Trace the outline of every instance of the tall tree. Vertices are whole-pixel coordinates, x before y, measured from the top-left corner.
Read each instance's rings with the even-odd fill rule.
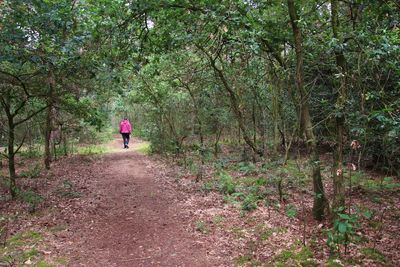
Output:
[[[343,53],[342,42],[340,35],[339,10],[339,0],[331,0],[331,25],[333,38],[337,44],[334,49],[337,68],[338,72],[337,76],[339,80],[339,87],[337,90],[335,119],[336,119],[336,144],[335,161],[334,184],[333,182],[334,190],[334,195],[333,208],[336,209],[345,205],[345,192],[343,162],[344,147],[345,115],[346,111],[345,110],[347,90],[346,78],[347,74],[346,60]]]
[[[319,153],[318,154],[317,141],[314,132],[308,102],[308,95],[304,87],[303,55],[302,33],[298,25],[298,17],[295,5],[293,0],[287,0],[290,22],[292,27],[296,57],[296,87],[300,96],[301,106],[300,112],[301,116],[301,125],[306,137],[306,141],[310,148],[310,162],[312,171],[312,175],[314,192],[314,200],[313,211],[314,217],[318,220],[322,220],[325,214],[326,202],[324,190],[321,175]]]

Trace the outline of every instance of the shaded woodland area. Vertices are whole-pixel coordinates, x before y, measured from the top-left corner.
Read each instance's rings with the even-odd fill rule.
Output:
[[[257,214],[258,221],[247,225],[252,229],[254,244],[246,243],[246,253],[224,264],[242,266],[316,266],[320,265],[341,266],[395,266],[400,264],[398,249],[400,208],[400,3],[395,0],[374,1],[360,0],[286,0],[198,0],[96,0],[2,0],[0,4],[0,148],[1,155],[0,189],[0,232],[5,247],[10,236],[8,228],[18,219],[1,206],[17,205],[22,213],[36,213],[46,202],[42,188],[31,187],[33,179],[44,179],[58,160],[82,154],[90,156],[104,153],[96,145],[109,141],[120,118],[128,115],[134,126],[134,135],[150,142],[149,152],[180,168],[179,179],[193,180],[196,194],[221,200],[238,211],[236,220]],[[272,213],[277,218],[285,218],[288,224],[300,226],[298,234],[288,246],[274,249],[271,255],[261,257],[261,251],[267,251],[269,237],[287,233],[282,229],[260,226]],[[203,238],[216,234],[211,229],[216,217],[194,219],[195,232]],[[0,255],[0,263],[10,261]]]

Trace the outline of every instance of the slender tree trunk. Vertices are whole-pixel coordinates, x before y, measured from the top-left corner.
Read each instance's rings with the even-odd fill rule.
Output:
[[[279,112],[280,110],[279,105],[279,101],[280,91],[279,93],[280,88],[279,87],[274,85],[273,87],[272,100],[272,110],[273,116],[274,122],[273,120],[274,130],[274,151],[275,155],[278,155],[279,148],[280,144],[279,127]]]
[[[48,104],[47,111],[45,129],[45,147],[44,162],[46,169],[50,169],[50,165],[52,160],[51,151],[51,143],[52,121],[52,114],[54,102],[54,90],[55,82],[53,73],[50,66],[49,66],[48,83],[49,89],[47,99]]]
[[[214,157],[216,158],[218,157],[219,149],[219,143],[222,132],[223,129],[221,128],[219,129],[217,129],[216,136],[215,135],[214,150]]]
[[[250,137],[244,122],[243,114],[239,106],[238,100],[236,94],[228,83],[225,76],[222,71],[216,66],[214,61],[211,61],[212,66],[219,79],[220,79],[223,85],[223,86],[228,93],[231,104],[232,109],[237,120],[239,128],[242,132],[243,138],[248,146],[253,150],[253,152],[258,154],[263,157],[263,151],[259,150],[256,145]]]
[[[340,86],[337,93],[336,108],[337,106],[336,119],[336,145],[334,169],[333,180],[334,193],[333,208],[337,209],[345,206],[345,191],[343,163],[344,146],[343,141],[344,134],[345,112],[346,86],[346,61],[342,51],[335,49],[336,64],[339,71]],[[331,0],[331,21],[333,37],[334,38],[339,41],[340,40],[339,31],[339,19],[338,14],[339,4],[338,0]]]
[[[44,150],[45,148],[44,161],[46,169],[50,169],[51,157],[51,106],[49,106],[48,109],[46,117],[45,136],[45,145]]]
[[[313,127],[310,114],[308,100],[304,87],[303,58],[302,34],[297,24],[297,12],[294,4],[294,0],[287,0],[289,14],[295,43],[296,61],[296,86],[301,98],[301,123],[305,132],[305,135],[310,148],[310,158],[311,164],[314,193],[313,214],[316,220],[322,220],[325,214],[324,214],[326,202],[323,185],[321,177],[319,155],[318,153],[316,139],[313,131]]]
[[[253,141],[256,145],[257,141],[257,126],[256,119],[255,104],[253,100],[252,107],[252,114],[253,130]]]
[[[15,199],[17,195],[16,177],[15,162],[15,153],[14,149],[15,137],[15,127],[12,116],[11,118],[10,116],[8,119],[9,128],[8,145],[8,162],[10,181],[10,190],[11,196],[14,200]]]

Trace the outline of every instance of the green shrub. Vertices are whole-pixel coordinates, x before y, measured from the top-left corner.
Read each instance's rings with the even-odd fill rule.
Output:
[[[253,210],[257,208],[258,197],[256,195],[252,194],[248,194],[244,199],[241,208],[243,209],[241,210],[249,211]]]
[[[221,172],[219,176],[218,187],[218,189],[221,193],[226,194],[228,195],[233,193],[236,192],[236,186],[233,180],[232,176],[225,172]]]
[[[290,218],[295,218],[297,215],[297,210],[295,206],[291,204],[289,204],[286,208],[286,215]]]
[[[328,236],[327,243],[333,252],[337,252],[340,253],[340,247],[343,246],[347,251],[347,247],[355,235],[355,230],[354,230],[357,225],[357,221],[358,219],[356,214],[344,214],[345,209],[342,207],[337,212],[337,218],[334,222],[333,228],[328,231]]]

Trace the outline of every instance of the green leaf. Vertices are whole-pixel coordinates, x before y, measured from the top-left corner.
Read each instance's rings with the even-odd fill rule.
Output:
[[[338,225],[338,229],[340,233],[346,233],[347,231],[347,223],[339,223]]]

